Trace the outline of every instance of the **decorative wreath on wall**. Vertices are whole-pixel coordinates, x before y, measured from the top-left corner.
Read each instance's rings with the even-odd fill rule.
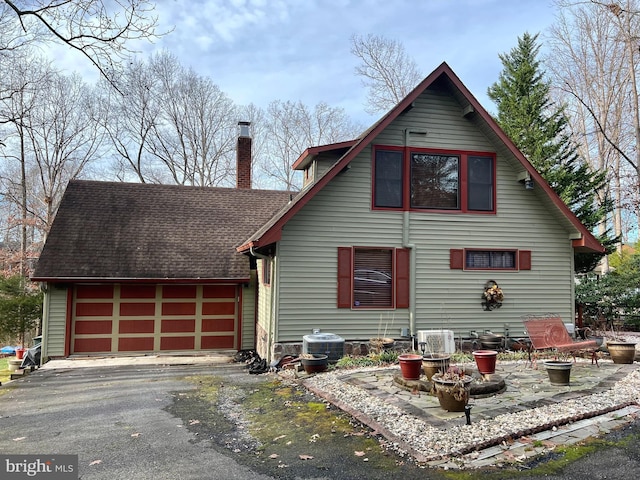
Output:
[[[504,299],[503,291],[494,280],[490,280],[485,283],[484,290],[482,296],[482,305],[484,309],[488,311],[496,309],[501,307]]]

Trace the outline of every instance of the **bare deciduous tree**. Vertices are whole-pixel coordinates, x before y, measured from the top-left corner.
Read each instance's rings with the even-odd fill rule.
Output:
[[[121,63],[128,59],[132,51],[132,41],[155,38],[156,34],[157,17],[153,15],[155,6],[150,0],[45,0],[39,1],[3,0],[1,17],[7,26],[11,26],[13,34],[5,38],[1,45],[14,47],[20,43],[39,42],[43,44],[62,44],[84,55],[100,72],[105,78],[113,79],[114,73],[120,69]],[[18,31],[20,36],[16,38]]]
[[[351,53],[359,59],[360,63],[356,68],[357,75],[361,76],[364,84],[367,89],[367,112],[372,114],[390,109],[406,96],[422,79],[422,75],[413,59],[408,56],[402,43],[398,41],[379,35],[369,35],[365,37],[355,35],[351,37]]]
[[[606,168],[610,173],[611,191],[615,197],[617,207],[613,225],[617,234],[626,234],[622,225],[625,211],[632,212],[635,218],[632,229],[636,228],[639,214],[638,195],[640,190],[640,110],[638,105],[638,39],[634,34],[640,27],[640,9],[636,0],[625,0],[620,3],[601,2],[597,1],[581,2],[566,0],[556,0],[559,12],[558,21],[551,31],[551,47],[549,69],[555,76],[555,84],[562,98],[569,102],[572,113],[572,128],[584,146],[582,154],[597,168]]]
[[[343,109],[331,107],[322,102],[316,105],[312,110],[301,102],[292,102],[272,101],[266,111],[266,138],[264,142],[264,156],[259,166],[259,172],[270,180],[270,184],[290,190],[298,189],[301,183],[296,171],[291,168],[296,159],[309,147],[354,139],[362,131],[362,127],[350,121]]]
[[[133,62],[117,85],[124,95],[111,95],[111,110],[105,125],[114,148],[120,178],[125,179],[133,173],[140,182],[170,183],[205,186],[232,185],[235,166],[234,159],[237,119],[237,109],[231,100],[211,80],[183,67],[174,56],[166,51],[153,56],[148,62]]]

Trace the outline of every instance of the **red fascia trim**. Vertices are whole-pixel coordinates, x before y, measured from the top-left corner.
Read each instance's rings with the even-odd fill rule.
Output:
[[[306,162],[305,161],[308,156],[314,156],[324,152],[329,151],[335,150],[343,148],[349,148],[356,144],[358,140],[348,140],[350,141],[339,142],[331,144],[312,147],[308,147],[298,158],[293,164],[292,167],[293,169],[297,169]]]

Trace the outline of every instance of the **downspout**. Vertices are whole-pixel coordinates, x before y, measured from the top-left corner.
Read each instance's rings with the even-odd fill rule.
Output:
[[[414,243],[409,243],[410,221],[410,211],[403,211],[402,240],[403,248],[410,249],[410,279],[409,306],[409,323],[410,333],[412,340],[412,350],[415,346],[413,344],[417,335],[416,330],[416,322],[415,318],[416,308],[416,247]]]
[[[272,274],[271,280],[272,288],[269,307],[270,313],[270,320],[269,318],[270,327],[268,333],[269,337],[267,343],[268,350],[267,352],[267,361],[271,361],[271,350],[274,344],[274,338],[276,327],[276,315],[275,300],[279,287],[279,282],[275,275]],[[256,252],[253,246],[250,246],[250,254],[255,257],[262,260],[272,260],[273,271],[276,272],[275,263],[272,258],[266,255]],[[259,294],[260,284],[260,279],[258,275],[256,286],[256,293]],[[256,324],[260,317],[257,306],[255,318]],[[275,280],[275,289],[272,287]]]
[[[410,248],[410,266],[409,319],[410,334],[412,339],[412,349],[414,348],[417,334],[416,329],[416,268],[416,245],[410,242],[410,212],[406,209],[403,213],[402,239],[403,248]],[[404,132],[404,146],[408,147],[411,133],[426,135],[427,131],[413,131],[407,127]]]

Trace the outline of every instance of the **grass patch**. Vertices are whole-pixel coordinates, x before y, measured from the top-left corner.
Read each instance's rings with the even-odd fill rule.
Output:
[[[4,384],[10,380],[10,376],[11,372],[9,371],[8,364],[8,359],[13,357],[3,357],[5,358],[0,358],[0,383]]]

